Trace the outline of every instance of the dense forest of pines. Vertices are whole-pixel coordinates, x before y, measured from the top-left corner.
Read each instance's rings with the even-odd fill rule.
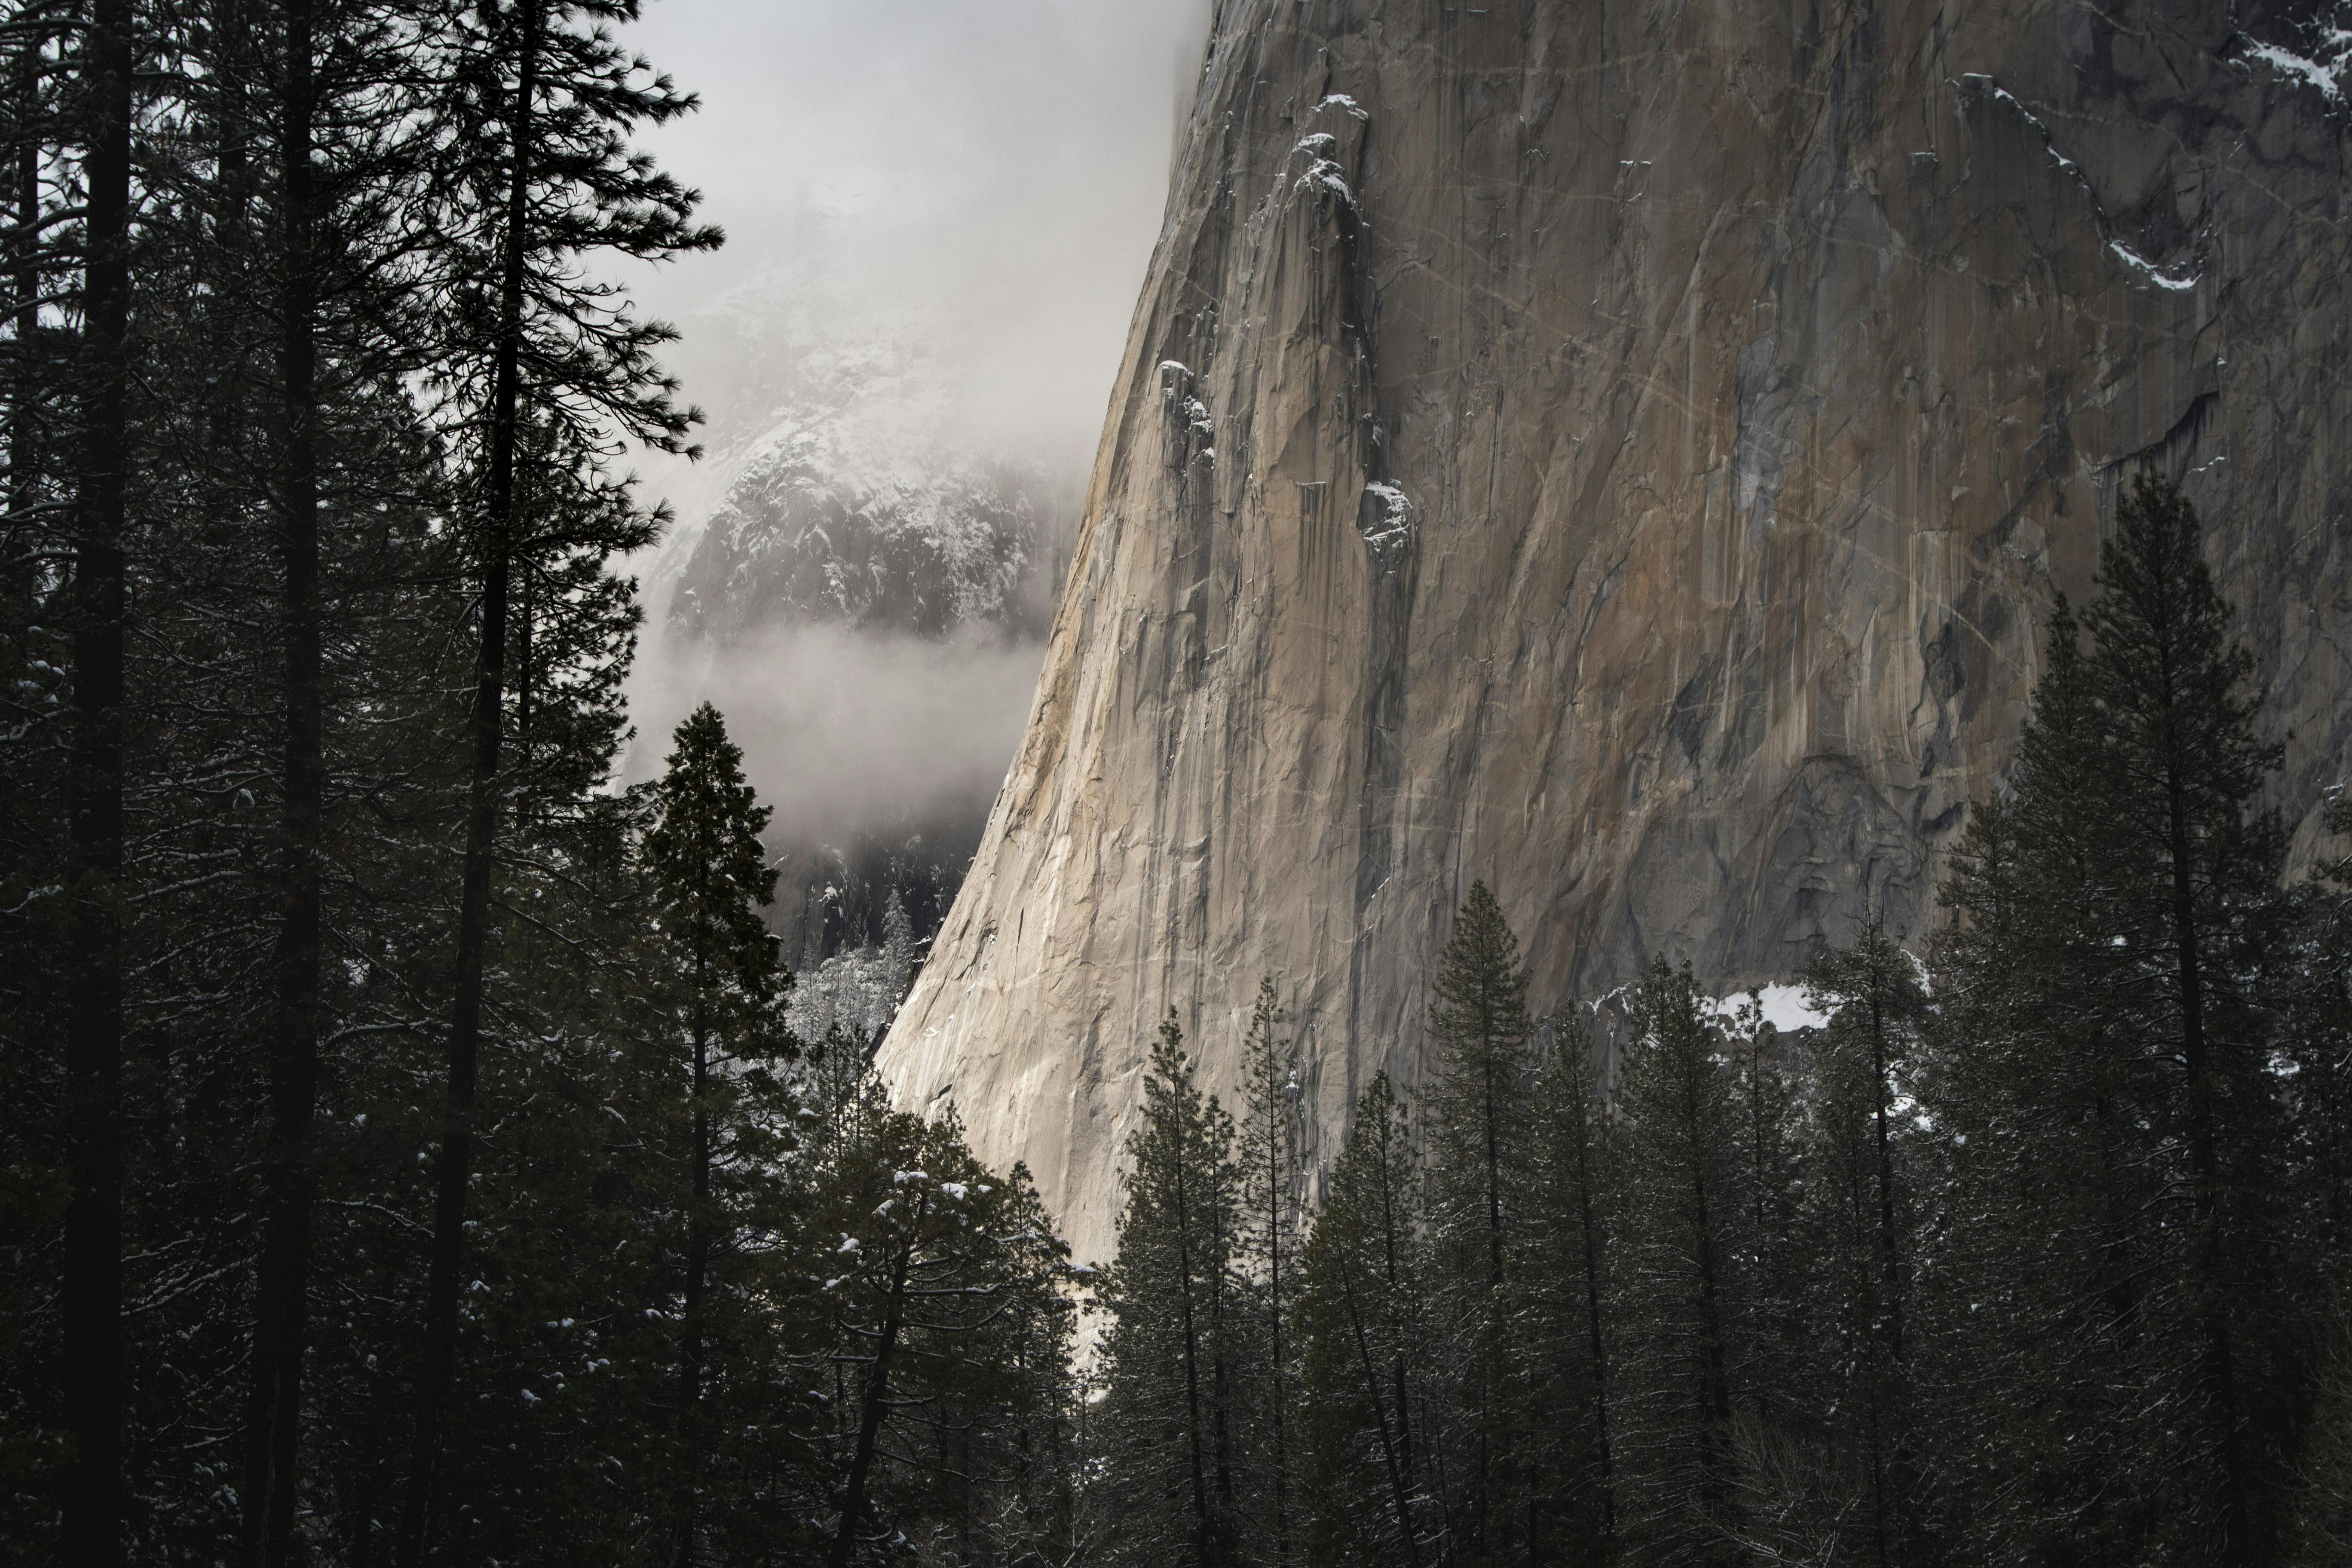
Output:
[[[626,442],[683,450],[695,422],[654,358],[666,337],[593,268],[715,246],[690,192],[628,150],[628,136],[693,104],[612,39],[635,0],[24,0],[6,13],[0,705],[0,1537],[10,1559],[75,1563],[2340,1563],[2352,1557],[2352,1331],[2342,1296],[2352,1204],[2352,864],[2289,885],[2249,675],[2179,493],[2145,479],[2122,500],[2094,605],[2058,609],[2011,784],[1972,815],[1933,941],[1873,929],[1805,976],[1826,1026],[1785,1037],[1663,963],[1603,1007],[1532,1017],[1514,935],[1475,888],[1430,988],[1424,1081],[1365,1083],[1337,1159],[1307,1168],[1295,1048],[1271,982],[1247,1029],[1237,1106],[1204,1096],[1172,1016],[1151,1045],[1114,1263],[1074,1268],[1024,1172],[982,1169],[947,1107],[893,1110],[856,1031],[793,1037],[758,806],[719,713],[692,713],[652,784],[614,784],[637,605],[615,563],[662,528],[618,467]]]
[[[1172,1018],[1154,1052],[1116,1262],[1102,1283],[1104,1397],[1088,1420],[1098,1562],[1181,1564],[2340,1564],[2352,1562],[2352,1318],[2346,1313],[2352,1130],[2352,860],[2290,886],[2283,835],[2259,806],[2278,755],[2257,738],[2245,654],[2211,585],[2194,511],[2171,485],[2143,476],[2122,499],[2094,604],[2079,621],[2061,600],[2011,787],[1976,808],[1942,889],[1950,922],[1915,956],[1876,926],[1803,976],[1822,1026],[1780,1034],[1753,1000],[1727,1012],[1664,959],[1604,1008],[1532,1018],[1516,939],[1483,885],[1462,908],[1429,998],[1429,1077],[1412,1101],[1383,1074],[1362,1087],[1342,1151],[1326,1170],[1302,1164],[1297,1072],[1270,988],[1251,1027],[1242,1121],[1202,1095]]]
[[[1067,1264],[1024,1175],[977,1170],[952,1124],[891,1112],[865,1074],[863,1042],[790,1037],[755,805],[718,714],[689,718],[657,784],[614,787],[638,607],[614,563],[661,528],[618,468],[625,441],[678,450],[694,422],[652,357],[665,340],[595,268],[715,246],[690,192],[629,150],[629,136],[692,105],[613,39],[635,0],[25,0],[5,13],[5,581],[0,581],[0,1557],[87,1563],[864,1562],[909,1541],[955,1559],[1009,1561],[1070,1532]]]

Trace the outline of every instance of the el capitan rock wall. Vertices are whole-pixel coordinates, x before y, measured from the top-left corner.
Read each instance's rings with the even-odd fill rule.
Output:
[[[1085,1258],[1108,1256],[1119,1158],[1150,1028],[1173,1005],[1223,1090],[1259,973],[1276,973],[1304,1046],[1309,1110],[1326,1156],[1373,1068],[1418,1079],[1425,986],[1462,892],[1485,878],[1524,937],[1538,1009],[1605,992],[1662,952],[1725,985],[1787,976],[1876,904],[1914,932],[1932,923],[1938,851],[2000,773],[2036,671],[2036,626],[2058,590],[2084,593],[2121,475],[2146,460],[2183,480],[2210,524],[2210,557],[2246,619],[2288,756],[2281,799],[2306,848],[2352,744],[2352,435],[2347,112],[2314,7],[1987,3],[1789,4],[1223,0],[1100,449],[1078,547],[1027,731],[967,882],[878,1059],[901,1104],[957,1104],[983,1158],[1027,1161]]]

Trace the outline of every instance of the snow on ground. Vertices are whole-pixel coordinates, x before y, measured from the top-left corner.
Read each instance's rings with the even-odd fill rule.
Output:
[[[1760,1002],[1763,1019],[1784,1032],[1802,1028],[1825,1027],[1829,1016],[1811,1005],[1806,987],[1796,984],[1767,984],[1753,993]],[[1733,1019],[1748,1000],[1750,993],[1741,993],[1714,1001],[1710,1005],[1717,1016],[1727,1021]]]

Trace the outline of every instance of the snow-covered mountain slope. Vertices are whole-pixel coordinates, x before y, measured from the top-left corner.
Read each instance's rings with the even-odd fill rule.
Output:
[[[635,776],[655,771],[671,723],[699,700],[720,706],[762,799],[778,807],[768,842],[782,874],[772,921],[805,982],[838,990],[823,965],[864,963],[884,940],[883,912],[893,893],[905,904],[918,945],[929,940],[956,894],[1018,734],[1075,527],[1079,480],[971,434],[971,391],[915,331],[827,338],[822,310],[771,309],[747,297],[688,324],[691,341],[733,345],[724,370],[693,379],[715,405],[701,465],[658,475],[684,515],[644,573],[650,619],[633,700],[645,750]],[[871,1007],[843,1005],[858,1027],[879,1027]],[[809,292],[783,279],[787,300]]]
[[[730,458],[724,498],[666,552],[668,634],[732,646],[765,626],[822,625],[936,638],[986,627],[1024,640],[1042,637],[1049,585],[1056,579],[1057,516],[1070,510],[1040,466],[976,447],[957,436],[954,385],[937,362],[899,342],[882,341],[806,352],[791,367],[764,431]]]

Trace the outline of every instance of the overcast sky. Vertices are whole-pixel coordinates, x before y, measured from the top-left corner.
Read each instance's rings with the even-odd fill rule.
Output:
[[[1178,83],[1197,68],[1205,27],[1205,0],[650,0],[627,42],[703,100],[702,111],[644,139],[666,167],[706,194],[704,215],[729,231],[727,247],[632,279],[652,311],[687,323],[715,301],[823,297],[829,310],[874,322],[917,322],[971,379],[978,401],[1038,457],[1089,458],[1163,205]],[[691,395],[710,404],[722,395],[725,344],[706,330],[673,353]]]

